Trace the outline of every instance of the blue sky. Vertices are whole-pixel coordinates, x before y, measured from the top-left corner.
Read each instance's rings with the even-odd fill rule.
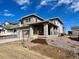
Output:
[[[64,24],[66,31],[71,30],[69,29],[73,26],[79,25],[79,0],[0,0],[0,23],[2,23],[7,20],[14,22],[18,22],[18,21],[21,17],[32,13],[36,13],[38,15],[42,17],[46,20],[50,18],[58,17],[62,18],[61,19],[64,23]]]

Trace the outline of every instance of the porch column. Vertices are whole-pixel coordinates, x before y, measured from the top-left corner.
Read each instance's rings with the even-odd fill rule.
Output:
[[[50,34],[53,35],[54,35],[54,28],[53,26],[50,30]]]
[[[57,28],[55,28],[55,35],[57,35]]]
[[[30,37],[34,36],[33,35],[33,27],[31,25],[29,31],[30,29],[29,33],[30,31],[29,36]]]
[[[47,37],[48,37],[48,24],[46,24],[48,23],[44,24],[44,36]]]
[[[57,31],[57,35],[61,34],[60,33],[60,28],[58,26]]]
[[[21,41],[23,38],[23,33],[22,29],[18,30],[21,32],[18,33],[20,33],[19,37]]]

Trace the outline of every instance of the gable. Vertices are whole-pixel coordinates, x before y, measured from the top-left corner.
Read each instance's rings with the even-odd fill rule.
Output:
[[[49,19],[49,20],[58,22],[62,24],[64,23],[58,18],[52,18],[54,19]]]
[[[37,21],[35,22],[40,21],[45,21],[43,19],[38,16],[34,15],[31,15],[23,17],[20,21],[26,20],[29,21],[32,20],[30,21]],[[29,19],[30,19],[30,20],[29,20]]]

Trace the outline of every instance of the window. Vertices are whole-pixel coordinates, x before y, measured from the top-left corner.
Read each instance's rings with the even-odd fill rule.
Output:
[[[23,24],[23,21],[21,21],[21,24]]]
[[[28,18],[24,20],[27,22],[30,22],[30,18]]]

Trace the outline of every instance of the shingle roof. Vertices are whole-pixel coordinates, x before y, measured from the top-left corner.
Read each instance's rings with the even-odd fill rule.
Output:
[[[18,25],[14,25],[10,26],[4,26],[5,29],[13,29],[18,28]]]
[[[56,18],[48,19],[51,20],[57,20],[62,24],[63,24],[63,20],[62,22],[61,19],[57,17]]]
[[[3,24],[5,24],[7,22],[14,25],[18,23],[15,23],[9,20],[5,20]]]
[[[39,16],[35,14],[31,14],[23,17],[18,21],[21,21],[25,19],[25,18],[32,17],[32,16],[36,17],[41,20],[44,21],[44,19]]]

